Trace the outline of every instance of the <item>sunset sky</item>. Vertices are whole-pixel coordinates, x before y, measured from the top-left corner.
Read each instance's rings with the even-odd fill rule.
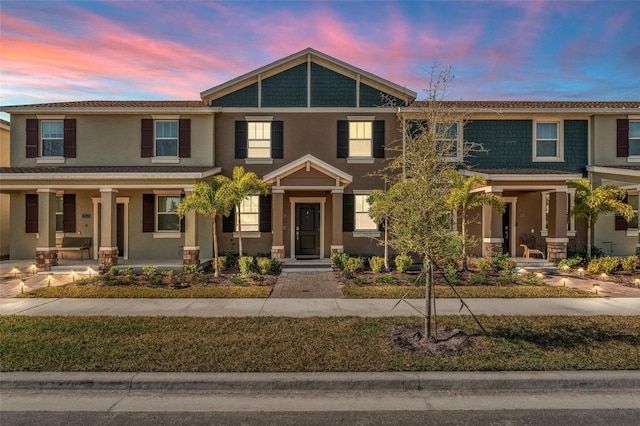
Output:
[[[451,66],[454,77],[446,98],[469,100],[640,100],[640,2],[636,1],[346,1],[332,2],[310,1],[56,1],[1,0],[0,31],[1,105],[10,105],[73,100],[110,100],[199,99],[200,92],[278,59],[310,47],[418,92],[421,97],[431,65]]]

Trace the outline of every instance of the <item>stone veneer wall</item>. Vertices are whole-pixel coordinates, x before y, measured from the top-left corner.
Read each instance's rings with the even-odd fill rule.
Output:
[[[113,266],[117,266],[118,262],[118,249],[117,248],[113,249],[104,249],[99,250],[98,258],[99,266],[99,270],[102,272],[106,272]]]
[[[551,262],[557,262],[567,257],[567,243],[561,242],[547,242],[547,260]]]
[[[183,250],[183,265],[199,265],[200,263],[199,255],[200,251],[199,249],[187,249]]]
[[[57,250],[52,250],[50,251],[36,251],[36,267],[40,269],[51,270],[51,267],[58,265],[58,255]]]

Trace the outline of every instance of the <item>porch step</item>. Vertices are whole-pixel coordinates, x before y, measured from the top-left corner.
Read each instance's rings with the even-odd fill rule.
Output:
[[[552,262],[542,260],[536,261],[531,261],[521,260],[523,261],[518,260],[517,262],[516,260],[516,266],[522,268],[522,267],[529,268],[538,268],[551,269],[549,268],[557,269],[556,265]]]
[[[282,262],[284,263],[283,267],[282,272],[328,272],[332,271],[330,259],[286,259]]]

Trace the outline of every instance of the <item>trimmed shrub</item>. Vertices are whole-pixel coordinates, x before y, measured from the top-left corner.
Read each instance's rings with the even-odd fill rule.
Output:
[[[505,270],[512,271],[516,266],[516,261],[509,256],[509,254],[500,254],[493,257],[492,261],[492,265],[495,271],[498,272]]]
[[[183,265],[183,270],[185,273],[192,274],[196,274],[201,272],[202,271],[202,267],[200,265],[192,264],[186,264],[188,265]]]
[[[361,268],[362,263],[361,258],[357,257],[351,257],[346,260],[346,261],[342,270],[344,276],[348,278],[352,277],[355,273],[357,271]]]
[[[558,268],[562,270],[566,268],[572,269],[578,266],[582,263],[583,259],[582,257],[578,256],[574,257],[560,260],[558,264]]]
[[[396,270],[402,273],[405,273],[413,263],[413,261],[411,257],[407,255],[398,255],[395,259]]]
[[[252,272],[254,265],[254,258],[250,256],[243,256],[238,259],[238,263],[241,274],[246,275],[247,275],[251,272]]]
[[[218,268],[220,272],[225,271],[227,268],[227,257],[225,256],[218,256]]]
[[[621,267],[623,271],[632,273],[636,271],[638,268],[638,256],[636,255],[631,255],[621,260]]]
[[[620,259],[608,256],[606,257],[595,258],[590,261],[587,267],[587,272],[591,274],[605,273],[610,274],[616,271],[620,266]]]
[[[336,268],[342,271],[344,268],[346,261],[350,258],[349,254],[345,253],[335,253],[332,257],[332,265]]]
[[[475,268],[481,273],[487,274],[487,273],[493,269],[492,262],[492,261],[487,258],[480,258],[476,260],[475,264]]]
[[[520,284],[530,286],[540,286],[544,285],[544,281],[535,274],[533,273],[525,273],[527,274],[522,274],[518,276]]]
[[[353,283],[357,285],[364,285],[368,283],[368,281],[366,277],[364,276],[358,276],[353,279]]]
[[[247,286],[248,284],[246,280],[240,275],[239,274],[235,274],[231,277],[231,281],[236,285],[243,286]]]
[[[266,257],[258,257],[257,260],[257,267],[260,274],[266,274],[270,272],[271,271],[272,261],[270,258]]]
[[[397,279],[394,275],[390,274],[384,274],[377,277],[376,277],[375,281],[378,283],[382,283],[390,285],[397,285],[398,283]]]
[[[158,270],[158,267],[155,265],[151,265],[147,266],[143,266],[142,269],[143,275],[148,276],[152,276],[156,274]]]
[[[372,256],[369,260],[369,264],[371,269],[374,273],[379,273],[383,271],[384,269],[384,259],[381,257],[376,256]]]

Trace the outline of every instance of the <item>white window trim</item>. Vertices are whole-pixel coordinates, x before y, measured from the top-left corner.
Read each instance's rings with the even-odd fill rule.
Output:
[[[456,156],[447,156],[441,158],[446,162],[459,162],[463,161],[463,147],[464,147],[462,130],[463,132],[463,123],[457,121],[456,125],[457,129],[456,138]]]
[[[36,163],[41,164],[64,164],[66,160],[65,161],[65,157],[37,157],[36,159]]]
[[[250,139],[248,136],[249,133],[247,128],[247,158],[245,158],[245,164],[273,164],[273,159],[271,155],[272,145],[273,142],[272,137],[272,130],[270,125],[269,130],[269,157],[249,157],[249,149]],[[253,123],[264,123],[273,121],[273,117],[259,117],[261,116],[254,117],[250,116],[246,116],[245,118],[247,122],[247,127]]]
[[[36,163],[47,164],[58,164],[65,163],[64,150],[64,116],[49,116],[40,120],[39,125],[39,140],[40,156],[36,158]],[[43,128],[45,122],[62,122],[62,139],[61,137],[63,156],[44,156],[44,132]]]
[[[179,155],[180,145],[180,139],[179,116],[154,116],[153,126],[154,132],[153,145],[153,149],[154,155],[151,159],[151,163],[163,163],[168,164],[175,163],[179,163],[180,159]],[[161,121],[175,121],[177,130],[176,137],[176,156],[156,156],[158,138],[156,132],[157,129],[156,124]],[[161,138],[164,139],[173,139],[171,138]],[[156,118],[158,117],[164,117],[162,118]]]
[[[373,156],[373,121],[375,120],[375,116],[347,116],[349,123],[369,123],[371,127],[371,137],[369,140],[371,156],[351,156],[351,143],[352,139],[350,130],[349,126],[348,143],[348,147],[349,155],[347,158],[347,164],[372,164],[375,160]],[[358,140],[364,140],[363,138]]]
[[[358,213],[356,209],[356,205],[355,198],[358,196],[369,196],[372,191],[362,190],[353,190],[354,200],[354,226],[353,237],[364,237],[375,238],[380,236],[380,232],[377,225],[374,229],[355,229],[356,223],[356,218]]]
[[[626,232],[626,236],[637,237],[640,233],[640,216],[638,222],[638,227],[634,228],[627,228]],[[640,212],[640,195],[637,191],[629,190],[627,195],[633,195],[638,196],[639,208],[636,210],[634,210],[637,216]]]
[[[260,222],[260,207],[259,194],[255,194],[249,197],[257,197],[258,207],[258,213],[243,213],[239,211],[235,213],[235,225],[234,238],[238,238],[238,227],[240,220],[241,214],[247,214],[256,215],[258,219],[257,223],[258,225],[258,231],[252,231],[242,230],[242,237],[253,238],[260,238],[261,234],[259,230]]]
[[[563,128],[564,120],[553,118],[548,119],[540,118],[533,121],[532,157],[532,162],[564,162],[564,126]],[[537,123],[557,123],[557,157],[537,157]]]
[[[165,213],[160,213],[158,209],[159,204],[158,199],[159,196],[176,197],[180,199],[181,198],[181,194],[174,191],[167,191],[159,190],[154,192],[155,198],[154,202],[155,226],[155,231],[153,234],[153,238],[180,238],[184,230],[180,229],[179,231],[171,230],[158,230],[159,221],[158,219],[160,214],[166,215],[170,214],[169,212]],[[180,228],[180,219],[178,216],[178,225]]]
[[[542,198],[541,207],[541,227],[540,236],[548,236],[548,225],[546,217],[546,206],[545,199],[546,195],[550,195],[551,191],[541,191]],[[568,216],[567,222],[571,230],[567,230],[567,237],[576,237],[575,220],[575,216]],[[573,209],[575,205],[575,188],[568,188],[566,194],[571,196],[571,201],[567,207],[569,212]]]
[[[628,162],[635,163],[640,162],[640,155],[630,155],[626,158]],[[631,122],[640,122],[640,116],[628,116],[629,124],[629,128]],[[629,142],[628,140],[629,146],[629,150],[631,147],[631,137],[629,137]],[[640,143],[640,138],[633,138],[634,140],[638,139],[638,143]]]

